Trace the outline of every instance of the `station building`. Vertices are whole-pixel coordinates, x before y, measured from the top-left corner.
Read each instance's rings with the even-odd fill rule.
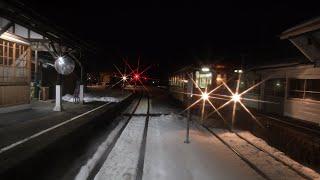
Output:
[[[38,99],[42,92],[40,91],[43,85],[47,86],[52,85],[51,94],[54,94],[56,80],[58,75],[52,66],[55,59],[54,55],[62,52],[77,53],[82,49],[87,48],[81,41],[66,33],[56,26],[48,25],[48,21],[20,3],[1,2],[0,5],[0,113],[8,112],[30,108],[30,102],[32,98]],[[65,84],[66,88],[71,85],[77,80],[82,78],[82,72],[81,77],[75,73],[65,78],[65,80],[70,82]],[[78,65],[79,63],[82,69],[81,62],[77,59]],[[74,86],[69,88],[73,90]]]

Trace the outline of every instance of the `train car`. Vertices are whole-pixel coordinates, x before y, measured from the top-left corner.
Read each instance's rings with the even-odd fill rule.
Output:
[[[172,74],[169,78],[169,90],[172,97],[186,105],[188,99],[187,94],[191,92],[195,94],[200,93],[196,85],[203,91],[207,90],[207,93],[214,88],[222,83],[222,81],[227,82],[228,78],[233,74],[234,69],[228,65],[216,64],[207,64],[209,65],[195,66],[191,65],[183,68],[179,70]],[[188,82],[192,80],[193,78],[194,84],[193,82],[192,90],[188,89]]]

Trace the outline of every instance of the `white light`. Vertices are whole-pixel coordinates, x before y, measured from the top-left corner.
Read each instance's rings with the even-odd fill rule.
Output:
[[[211,70],[207,67],[203,67],[201,70],[201,71],[206,72],[210,71]]]
[[[236,93],[232,95],[232,100],[235,102],[239,102],[241,97],[240,96],[238,93]]]
[[[234,70],[235,73],[243,73],[243,70],[239,69],[240,70]]]
[[[204,100],[208,100],[209,96],[208,93],[204,92],[203,94],[202,92],[202,99]]]
[[[127,80],[127,78],[128,77],[124,76],[123,75],[122,80],[126,81],[124,80]]]

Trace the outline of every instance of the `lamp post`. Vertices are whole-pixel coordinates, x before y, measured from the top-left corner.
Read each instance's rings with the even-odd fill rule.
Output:
[[[62,103],[62,98],[61,100],[62,93],[62,89],[61,87],[62,83],[63,75],[68,75],[72,73],[75,67],[75,62],[66,56],[58,56],[54,64],[54,66],[58,74],[57,77],[56,91],[55,106],[53,109],[53,111],[61,111],[63,110]]]

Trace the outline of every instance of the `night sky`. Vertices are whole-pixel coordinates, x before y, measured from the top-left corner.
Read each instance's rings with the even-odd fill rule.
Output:
[[[95,53],[88,54],[85,61],[92,62],[89,67],[90,71],[110,69],[113,63],[120,64],[121,58],[127,56],[132,63],[136,61],[139,56],[144,64],[158,64],[158,69],[162,77],[178,68],[191,63],[223,61],[248,64],[261,64],[274,61],[274,59],[302,56],[289,41],[278,39],[281,32],[297,24],[315,17],[319,16],[318,5],[305,1],[297,3],[293,1],[272,2],[264,3],[260,1],[253,3],[243,3],[243,1],[224,1],[208,3],[201,3],[197,1],[182,1],[174,3],[170,1],[149,1],[145,2],[133,1],[126,2],[122,1],[109,2],[99,1],[68,1],[64,0],[46,1],[31,1],[21,0],[27,5],[52,22],[70,32],[79,38],[91,44],[96,49]]]

